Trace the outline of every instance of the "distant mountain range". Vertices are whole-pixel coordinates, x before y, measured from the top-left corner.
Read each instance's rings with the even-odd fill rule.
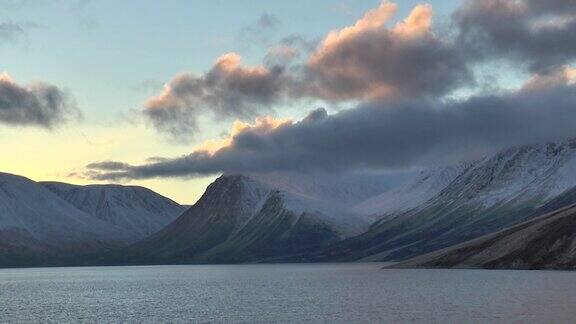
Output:
[[[225,174],[211,184],[196,205],[185,207],[142,187],[110,185],[78,186],[54,182],[36,183],[26,178],[0,173],[0,266],[47,264],[51,260],[66,260],[65,264],[176,264],[199,263],[384,261],[396,261],[419,257],[404,264],[418,266],[509,267],[530,268],[569,268],[572,255],[554,245],[547,249],[562,257],[562,261],[540,258],[516,260],[524,247],[529,255],[536,245],[507,245],[510,249],[490,250],[491,246],[507,241],[509,233],[513,242],[556,242],[562,231],[521,230],[517,228],[531,228],[549,218],[566,226],[572,214],[566,207],[576,203],[576,140],[510,148],[478,160],[401,175],[367,173],[342,176],[292,173]],[[568,235],[560,245],[568,249]],[[491,258],[475,257],[476,252]]]
[[[140,187],[110,186],[89,186],[83,187],[57,183],[39,183],[23,177],[0,172],[0,266],[10,266],[42,264],[55,258],[86,253],[102,252],[126,246],[162,228],[179,216],[185,209],[176,203],[149,190]]]
[[[173,221],[178,216],[184,212],[186,208],[146,188],[137,186],[105,185],[93,185],[81,186],[55,182],[40,182],[44,186],[60,197],[80,210],[100,220],[118,227],[130,236],[128,243],[133,243],[143,239],[157,232]]]

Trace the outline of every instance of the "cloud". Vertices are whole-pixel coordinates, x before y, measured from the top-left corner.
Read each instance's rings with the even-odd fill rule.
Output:
[[[267,45],[269,43],[272,32],[276,29],[280,22],[275,16],[268,13],[265,13],[260,16],[256,22],[252,24],[241,29],[240,33],[238,35],[238,39],[243,45],[255,43]]]
[[[18,85],[8,74],[4,73],[0,75],[0,123],[13,126],[34,126],[51,129],[62,124],[71,119],[77,119],[81,117],[79,112],[66,93],[54,85],[42,82],[37,82],[24,86]]]
[[[18,24],[10,22],[3,22],[1,23],[0,24],[0,40],[13,42],[14,41],[18,38],[22,36],[25,32],[24,28]]]
[[[329,33],[309,59],[307,66],[307,75],[311,80],[311,85],[306,85],[308,95],[332,101],[351,100],[376,100],[385,97],[409,97],[433,95],[440,96],[468,83],[470,78],[464,59],[450,42],[442,39],[433,33],[431,27],[432,8],[427,5],[420,5],[414,8],[407,18],[390,28],[386,25],[396,12],[396,5],[384,0],[378,8],[369,11],[359,20],[354,25]]]
[[[553,70],[544,72],[540,74],[537,74],[532,77],[523,85],[522,90],[527,91],[543,90],[545,89],[563,85],[572,85],[576,84],[576,69],[569,66],[563,66]]]
[[[18,41],[26,36],[29,29],[36,27],[36,25],[32,23],[18,23],[10,21],[5,22],[0,22],[0,41],[5,42],[13,43]]]
[[[467,0],[463,6],[454,13],[453,18],[459,31],[458,42],[461,47],[465,49],[468,55],[482,60],[507,58],[524,66],[534,72],[539,72],[549,68],[570,63],[576,56],[576,3],[572,0],[554,0],[550,1],[528,0]]]
[[[515,145],[570,138],[576,135],[574,124],[576,117],[576,85],[565,82],[544,88],[524,89],[520,91],[498,95],[487,95],[472,97],[461,101],[447,100],[440,101],[424,99],[408,100],[390,100],[362,105],[356,108],[329,115],[322,109],[315,110],[300,122],[287,121],[277,122],[266,121],[244,126],[232,132],[230,137],[211,150],[201,149],[183,157],[151,161],[142,165],[110,164],[118,167],[111,169],[89,167],[87,176],[99,180],[124,180],[160,177],[189,177],[223,172],[318,171],[336,171],[376,169],[399,169],[449,163],[462,159],[475,158],[482,154]]]
[[[308,40],[300,35],[294,34],[293,35],[287,36],[283,38],[276,44],[269,47],[263,60],[265,66],[288,66],[293,65],[294,62],[302,63],[300,60],[303,56],[311,54],[317,46],[317,42]]]
[[[317,122],[324,119],[328,117],[328,113],[325,108],[318,108],[308,113],[308,115],[301,121],[304,123],[310,123]]]
[[[198,128],[198,117],[203,114],[209,114],[218,118],[252,118],[264,112],[270,111],[271,106],[282,98],[287,80],[283,68],[278,66],[269,68],[263,66],[249,67],[242,65],[241,57],[235,53],[229,53],[220,57],[212,68],[206,74],[198,76],[188,73],[181,74],[166,84],[162,93],[148,100],[144,106],[144,114],[156,128],[177,137],[190,137]]]
[[[301,55],[300,51],[295,47],[290,46],[286,45],[278,45],[270,47],[264,58],[264,66],[286,66],[296,59]]]
[[[260,16],[256,24],[257,27],[261,29],[269,29],[274,28],[279,24],[279,20],[274,16],[270,14],[265,13]]]
[[[103,171],[111,171],[128,168],[130,165],[126,163],[110,161],[104,161],[100,162],[96,162],[88,164],[86,168],[91,169]]]
[[[280,127],[288,125],[292,123],[292,119],[286,118],[287,119],[275,118],[266,116],[256,118],[253,124],[243,122],[238,120],[234,122],[232,128],[224,138],[220,139],[206,141],[195,147],[195,151],[205,151],[212,154],[223,148],[229,147],[233,143],[233,139],[238,135],[248,131],[254,131],[260,134],[267,134]]]
[[[450,163],[465,159],[472,159],[509,146],[576,138],[576,70],[570,66],[576,56],[576,3],[572,0],[467,0],[452,16],[452,29],[445,36],[436,33],[432,25],[433,9],[427,5],[416,6],[405,19],[393,25],[390,21],[397,11],[396,5],[385,0],[352,25],[329,33],[317,43],[309,42],[298,36],[288,37],[268,49],[261,66],[245,66],[237,53],[222,55],[208,72],[200,75],[185,73],[177,76],[166,84],[162,92],[145,103],[143,112],[157,129],[177,137],[193,135],[199,128],[199,117],[206,115],[222,120],[238,119],[226,136],[199,144],[190,154],[176,158],[154,157],[138,165],[115,161],[102,161],[88,165],[82,176],[92,179],[110,181],[171,177],[193,177],[229,172],[312,172],[321,171],[332,172],[374,169],[402,169]],[[451,99],[449,95],[464,87],[476,85],[472,72],[493,60],[511,62],[515,68],[533,74],[517,91],[491,93],[485,90],[469,98]],[[357,107],[330,115],[325,108],[316,109],[299,121],[260,116],[274,112],[275,106],[288,100],[304,102],[308,99],[320,100],[328,104],[343,102],[361,102]],[[274,29],[274,19],[260,19],[253,31]],[[255,118],[253,124],[245,121]]]
[[[295,101],[312,99],[333,102],[354,102],[362,100],[380,100],[385,97],[406,98],[441,96],[472,82],[466,63],[452,43],[435,35],[431,28],[432,8],[426,5],[416,6],[406,19],[389,28],[386,24],[396,12],[396,5],[384,0],[378,8],[369,11],[352,26],[330,32],[318,45],[297,36],[286,37],[278,44],[270,48],[261,66],[249,67],[241,65],[240,56],[234,53],[224,54],[206,74],[198,76],[187,73],[179,75],[169,82],[161,94],[149,100],[144,106],[144,113],[157,130],[174,136],[187,138],[198,129],[198,117],[204,114],[211,114],[217,118],[228,117],[245,119],[272,112],[274,105],[286,99]],[[264,15],[257,24],[267,27],[274,24],[274,20]]]
[[[525,0],[526,4],[530,7],[532,11],[541,11],[547,13],[567,13],[572,14],[576,13],[576,2],[573,0],[548,0],[544,1],[538,0]]]

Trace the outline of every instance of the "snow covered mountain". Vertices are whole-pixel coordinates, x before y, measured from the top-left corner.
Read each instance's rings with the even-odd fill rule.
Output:
[[[576,269],[576,205],[571,205],[503,230],[451,247],[414,258],[393,266],[395,268],[479,268],[502,269],[556,269],[571,270]]]
[[[26,178],[0,172],[0,266],[16,264],[29,257],[43,255],[62,255],[74,253],[92,252],[123,245],[132,238],[119,228],[108,223],[95,218],[91,215],[76,208],[47,189],[37,183]]]
[[[107,185],[93,185],[81,186],[55,182],[42,182],[41,184],[77,208],[93,216],[97,219],[114,225],[120,228],[133,238],[128,243],[133,243],[146,237],[160,230],[173,221],[184,212],[186,208],[169,199],[146,188],[135,186]]]
[[[145,188],[112,185],[78,186],[61,183],[39,183],[23,177],[0,172],[0,267],[51,264],[61,259],[83,254],[98,253],[124,247],[160,229],[179,216],[186,208]]]
[[[388,216],[412,209],[424,203],[435,196],[450,184],[465,168],[469,166],[466,162],[458,165],[446,167],[439,167],[419,172],[418,174],[404,184],[384,193],[357,203],[353,208],[356,212],[367,215],[371,215],[377,219],[382,219]]]
[[[287,172],[273,172],[269,173],[262,173],[246,174],[244,175],[262,183],[296,195],[303,196],[313,199],[325,201],[349,207],[388,191],[409,179],[411,173],[385,174],[374,173],[330,174],[307,174]]]
[[[185,208],[144,188],[112,185],[82,187],[58,183],[37,183],[21,177],[0,174],[0,261],[25,255],[56,251],[61,254],[91,251],[99,252],[115,247],[129,246],[87,262],[115,264],[193,263],[217,263],[307,261],[401,260],[449,247],[533,219],[538,216],[576,203],[576,140],[562,142],[510,148],[478,160],[424,171],[404,184],[397,186],[406,176],[396,176],[371,174],[338,176],[276,173],[260,174],[230,174],[222,176],[209,186],[200,200],[179,216]]]
[[[555,199],[576,186],[576,140],[556,143],[522,146],[508,149],[476,161],[423,174],[413,182],[357,205],[354,210],[370,214],[377,213],[380,220],[372,226],[368,232],[337,244],[310,257],[310,260],[399,260],[436,250],[480,236],[537,216],[554,200],[558,207],[576,202],[576,197],[566,197],[562,200]]]
[[[371,223],[371,218],[354,212],[350,209],[351,203],[379,194],[389,187],[384,177],[358,178],[354,180],[346,177],[330,180],[293,175],[275,174],[253,175],[224,175],[209,186],[200,200],[173,223],[152,237],[129,248],[128,253],[134,263],[192,263],[247,262],[269,260],[310,250],[315,250],[330,244],[366,231]]]

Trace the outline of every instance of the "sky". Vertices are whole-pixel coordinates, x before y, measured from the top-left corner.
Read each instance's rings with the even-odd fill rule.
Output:
[[[4,157],[0,162],[0,171],[18,174],[40,181],[60,181],[80,184],[113,182],[146,186],[185,205],[196,201],[210,182],[224,172],[349,172],[419,168],[476,156],[506,146],[573,136],[576,43],[576,4],[571,0],[537,1],[533,0],[423,1],[179,1],[0,0],[0,144]]]

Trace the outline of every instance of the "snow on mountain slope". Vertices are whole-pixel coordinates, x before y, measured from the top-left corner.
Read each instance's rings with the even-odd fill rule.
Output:
[[[505,207],[509,208],[525,206],[529,208],[537,208],[576,186],[576,141],[565,141],[567,142],[529,145],[507,149],[474,162],[463,164],[447,186],[442,187],[435,196],[418,205],[417,209],[424,209],[436,205],[442,205],[448,209],[464,205],[473,206],[481,210],[490,210]],[[454,166],[446,169],[454,171]]]
[[[346,236],[356,235],[366,230],[368,226],[374,221],[371,217],[355,212],[351,208],[354,204],[387,191],[399,182],[403,181],[406,175],[373,174],[356,174],[336,175],[284,173],[265,173],[261,174],[250,174],[244,175],[249,181],[269,191],[278,190],[282,195],[284,207],[298,214],[309,213],[317,213],[322,221],[328,223]]]
[[[462,163],[458,165],[446,167],[439,167],[427,170],[423,170],[403,185],[366,200],[362,201],[353,207],[353,210],[359,213],[374,216],[377,220],[389,215],[409,210],[416,207],[430,199],[436,195],[446,187],[470,165],[467,163]]]
[[[50,191],[37,183],[26,178],[0,172],[0,246],[3,246],[0,253],[8,253],[15,250],[24,250],[32,253],[36,252],[49,253],[89,252],[122,245],[131,238],[120,229],[112,225],[97,219],[73,206]]]
[[[486,209],[503,203],[515,200],[516,204],[532,199],[537,199],[545,202],[576,186],[576,140],[567,142],[524,146],[505,150],[492,157],[488,157],[481,161],[467,174],[462,177],[461,186],[462,190],[468,192],[471,200],[482,204]]]
[[[576,186],[576,140],[554,143],[522,146],[508,149],[456,168],[452,167],[440,172],[435,171],[431,174],[446,174],[450,175],[435,177],[441,181],[416,181],[416,187],[407,186],[410,190],[401,189],[384,194],[374,201],[381,202],[389,202],[389,205],[383,204],[380,213],[381,220],[373,225],[369,231],[359,236],[337,244],[326,251],[322,251],[313,257],[314,260],[352,260],[356,259],[375,260],[398,260],[439,249],[495,231],[536,216],[552,201]],[[563,199],[562,204],[571,204],[575,197]],[[395,198],[396,192],[406,192],[406,197]],[[375,207],[367,202],[359,205]],[[378,213],[377,207],[372,212]],[[399,202],[406,201],[405,206]]]
[[[148,189],[136,186],[106,185],[94,185],[80,186],[55,182],[42,182],[41,184],[77,208],[91,215],[100,220],[114,225],[123,229],[134,238],[130,243],[142,239],[158,231],[173,221],[185,211],[185,207],[181,206],[175,202]]]
[[[270,188],[263,186],[248,178],[241,176],[221,176],[208,186],[205,192],[199,200],[171,224],[152,236],[127,248],[118,255],[113,255],[109,263],[140,263],[144,264],[165,263],[187,263],[200,262],[201,255],[207,253],[212,249],[227,242],[230,238],[239,233],[262,208],[270,192]]]
[[[368,229],[371,219],[353,212],[341,202],[335,202],[339,199],[350,201],[385,190],[383,182],[373,181],[376,185],[365,187],[361,193],[351,193],[345,185],[336,186],[337,180],[331,180],[330,186],[320,183],[317,178],[299,182],[298,178],[276,174],[256,175],[235,175],[231,174],[222,176],[209,186],[200,200],[174,222],[155,235],[129,248],[127,252],[136,263],[209,262],[240,262],[257,261],[317,248],[359,234]]]
[[[466,193],[470,196],[475,195],[471,200],[481,203],[487,208],[523,195],[526,200],[528,195],[551,199],[576,185],[576,153],[574,140],[562,143],[553,143],[510,148],[499,153],[474,162],[464,162],[454,166],[440,167],[422,171],[412,180],[403,185],[355,205],[354,210],[362,213],[383,216],[401,213],[422,205],[436,196],[452,183],[456,178],[460,178],[460,189],[462,194]]]
[[[352,205],[373,197],[387,191],[401,183],[408,178],[408,174],[383,174],[373,173],[351,174],[305,174],[289,172],[270,172],[272,173],[244,174],[248,177],[282,191],[316,200],[326,201],[348,207]]]

